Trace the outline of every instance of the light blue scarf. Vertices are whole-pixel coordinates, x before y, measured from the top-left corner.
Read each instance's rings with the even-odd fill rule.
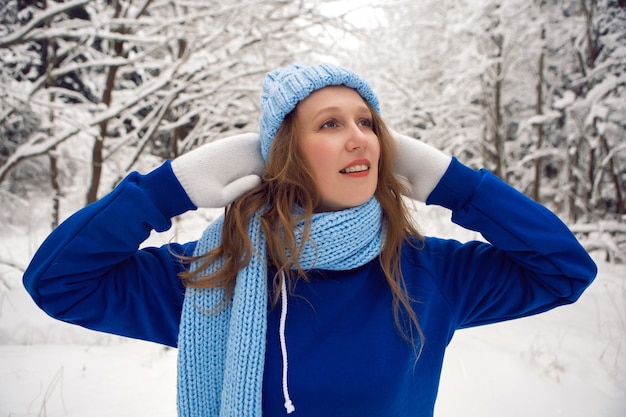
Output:
[[[178,375],[178,414],[182,417],[258,417],[262,415],[262,383],[265,355],[267,310],[268,312],[266,241],[260,225],[260,216],[257,212],[250,220],[248,232],[256,251],[249,265],[238,273],[232,301],[225,310],[215,314],[209,313],[220,302],[223,290],[203,290],[187,289],[184,302],[179,334]],[[363,265],[379,255],[384,240],[381,208],[376,198],[372,199],[360,206],[343,211],[314,214],[312,221],[311,238],[314,244],[307,240],[300,262],[303,269],[349,270]],[[221,243],[223,216],[207,227],[196,247],[195,255],[202,255]],[[209,274],[221,265],[216,261],[203,274]],[[301,243],[301,235],[298,229],[304,226],[300,223],[294,232]]]

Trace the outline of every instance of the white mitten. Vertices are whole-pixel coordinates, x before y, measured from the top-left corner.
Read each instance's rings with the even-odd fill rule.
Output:
[[[174,173],[191,200],[197,207],[216,208],[225,206],[260,183],[265,163],[261,153],[261,147],[257,133],[247,133],[221,139],[204,145],[180,156],[173,160],[171,164]]]
[[[421,141],[399,133],[392,130],[391,132],[396,141],[398,152],[395,163],[396,173],[408,181],[409,190],[413,199],[423,202],[425,202],[430,194],[446,171],[451,161],[451,157],[431,146]]]

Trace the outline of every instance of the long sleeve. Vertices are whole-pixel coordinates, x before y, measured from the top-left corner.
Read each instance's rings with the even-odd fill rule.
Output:
[[[72,215],[52,232],[37,251],[23,277],[24,285],[37,305],[52,317],[99,331],[152,341],[172,346],[176,345],[184,290],[176,274],[184,268],[178,257],[182,254],[191,255],[196,242],[184,244],[171,243],[158,248],[154,247],[139,249],[152,230],[165,231],[171,227],[171,218],[195,207],[174,175],[169,161],[146,175],[131,173],[107,196]]]
[[[452,210],[452,220],[465,228],[480,232],[488,242],[471,242],[464,244],[451,241],[434,243],[431,252],[427,245],[426,252],[430,253],[439,288],[448,300],[457,320],[457,328],[467,327],[536,314],[560,305],[575,302],[598,273],[594,262],[563,222],[548,209],[530,199],[485,170],[473,171],[454,159],[441,181],[430,196],[427,203],[440,205]]]

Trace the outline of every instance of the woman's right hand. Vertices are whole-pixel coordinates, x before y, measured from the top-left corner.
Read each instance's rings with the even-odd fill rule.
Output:
[[[211,142],[182,155],[173,160],[171,164],[174,173],[191,200],[197,207],[216,208],[225,206],[249,190],[260,184],[265,162],[261,153],[261,148],[257,133],[245,133]]]

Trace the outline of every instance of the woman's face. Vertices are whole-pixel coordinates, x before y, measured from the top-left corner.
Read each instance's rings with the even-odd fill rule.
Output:
[[[319,209],[325,211],[336,211],[360,205],[368,201],[374,194],[377,184],[380,149],[379,141],[373,130],[372,115],[364,100],[355,90],[344,86],[329,86],[316,91],[300,102],[295,109],[298,143],[303,156],[310,166],[321,198]]]

